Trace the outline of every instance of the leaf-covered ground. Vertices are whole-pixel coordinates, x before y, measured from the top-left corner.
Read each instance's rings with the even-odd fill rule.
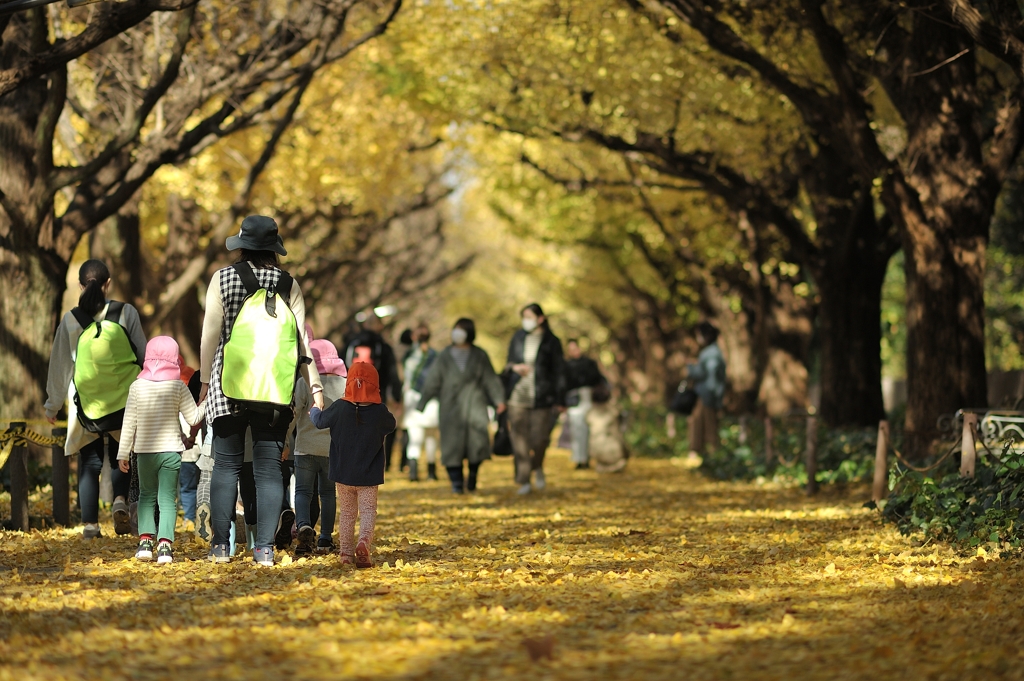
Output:
[[[131,540],[110,537],[85,544],[74,530],[0,534],[0,680],[69,679],[491,679],[737,679],[1024,678],[1021,561],[959,556],[943,546],[916,547],[861,507],[865,489],[829,490],[810,501],[798,490],[710,482],[674,461],[635,459],[625,473],[609,477],[575,472],[561,452],[551,457],[548,492],[516,498],[507,460],[484,465],[481,493],[456,498],[440,483],[389,482],[382,490],[377,570],[340,569],[335,558],[284,560],[273,568],[258,568],[245,559],[220,567],[203,562],[199,544],[179,541],[178,562],[168,567],[134,563]]]

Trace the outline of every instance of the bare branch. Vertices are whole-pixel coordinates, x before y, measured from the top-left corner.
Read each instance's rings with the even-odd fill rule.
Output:
[[[91,21],[82,32],[68,40],[58,42],[49,50],[35,55],[11,68],[0,70],[0,97],[13,92],[23,83],[47,73],[81,56],[115,36],[139,24],[156,11],[178,11],[194,6],[199,0],[131,0],[127,2],[105,3],[94,14]]]

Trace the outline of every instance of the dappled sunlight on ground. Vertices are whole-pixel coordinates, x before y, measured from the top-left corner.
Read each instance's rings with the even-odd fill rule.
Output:
[[[671,460],[634,460],[624,473],[608,477],[574,470],[562,451],[551,455],[548,492],[517,498],[507,460],[484,464],[481,491],[465,498],[451,495],[443,483],[391,481],[382,489],[377,559],[381,566],[371,571],[341,570],[334,557],[296,560],[279,552],[280,565],[262,570],[244,558],[219,567],[200,560],[206,549],[190,541],[179,541],[175,564],[164,568],[132,561],[133,540],[109,537],[85,544],[73,530],[0,535],[0,680],[181,678],[574,679],[733,679],[1024,678],[1020,605],[1024,577],[1019,560],[959,556],[943,546],[916,547],[861,507],[867,489],[827,490],[811,501],[796,489],[711,482]],[[525,638],[535,654],[552,653],[532,661]]]

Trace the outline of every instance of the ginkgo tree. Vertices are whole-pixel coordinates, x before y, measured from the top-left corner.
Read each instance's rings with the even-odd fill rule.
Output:
[[[0,18],[0,286],[0,413],[16,417],[39,414],[49,346],[57,318],[69,261],[81,237],[124,207],[161,166],[186,162],[222,138],[260,125],[265,135],[259,154],[240,184],[230,207],[218,222],[218,236],[228,233],[248,204],[255,184],[289,125],[317,71],[340,60],[385,31],[399,10],[400,1],[352,0],[281,2],[274,0],[129,0],[74,9],[53,5]],[[166,294],[165,305],[184,295],[204,266],[199,262]]]

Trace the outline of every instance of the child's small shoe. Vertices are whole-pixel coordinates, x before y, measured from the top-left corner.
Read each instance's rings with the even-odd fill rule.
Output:
[[[337,549],[332,540],[328,538],[319,538],[315,551],[316,555],[329,555],[335,552]]]
[[[370,555],[370,550],[366,543],[360,540],[355,550],[355,559],[356,567],[360,569],[372,568],[374,565]]]
[[[154,543],[152,539],[148,537],[145,537],[140,540],[135,556],[136,560],[147,562],[152,561],[154,556]]]
[[[171,542],[166,540],[160,540],[157,552],[157,564],[161,565],[173,563],[173,558]]]
[[[350,565],[354,565],[354,557],[349,554],[339,553],[339,561],[342,566]]]

